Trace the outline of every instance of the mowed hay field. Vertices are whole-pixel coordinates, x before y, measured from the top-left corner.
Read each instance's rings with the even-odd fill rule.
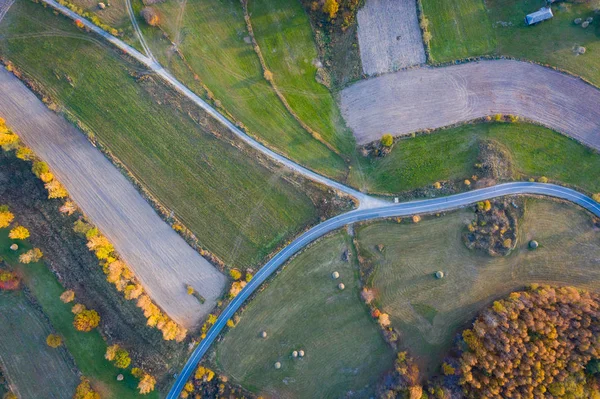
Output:
[[[115,368],[111,363],[104,358],[107,345],[97,328],[88,333],[77,331],[73,325],[73,314],[71,310],[73,303],[65,304],[59,299],[64,290],[56,277],[43,261],[32,263],[26,265],[18,262],[18,256],[32,248],[28,242],[12,240],[8,238],[9,229],[0,229],[0,256],[22,277],[22,281],[27,287],[53,328],[63,339],[64,345],[71,355],[78,370],[84,375],[91,380],[93,387],[101,393],[102,397],[127,399],[141,397],[136,390],[137,380],[127,371]],[[15,252],[8,248],[14,243],[18,243],[19,249]],[[126,377],[121,383],[116,380],[117,375],[122,373]],[[143,397],[150,398],[159,398],[156,391]],[[72,397],[70,390],[67,395],[61,394],[57,398]],[[48,372],[48,367],[42,366],[43,373]]]
[[[0,291],[0,360],[13,391],[22,399],[44,399],[70,397],[74,392],[76,387],[79,382],[79,378],[68,353],[64,347],[53,349],[46,344],[46,337],[53,332],[44,315],[28,301],[22,291]]]
[[[437,181],[449,181],[466,179],[479,172],[474,165],[478,163],[479,143],[483,140],[492,140],[501,145],[510,153],[513,169],[513,179],[545,176],[552,180],[575,186],[585,192],[600,192],[600,181],[596,178],[600,173],[600,155],[593,150],[565,136],[542,127],[524,123],[480,123],[436,131],[431,134],[402,139],[397,142],[389,155],[377,159],[361,158],[360,168],[354,168],[350,178],[351,182],[363,183],[369,191],[381,193],[399,193],[431,185]]]
[[[268,68],[273,74],[274,81],[296,114],[308,125],[344,155],[351,154],[354,148],[354,141],[351,132],[345,127],[336,103],[330,91],[316,80],[317,70],[318,56],[309,19],[300,1],[278,0],[250,0],[248,6],[255,37],[260,47]]]
[[[169,40],[161,40],[158,28],[143,28],[150,38],[149,45],[160,61],[170,58],[173,52],[170,46],[170,40],[178,44],[178,49],[184,57],[194,76],[209,89],[225,110],[248,128],[249,133],[290,158],[316,171],[341,180],[346,176],[346,164],[341,157],[311,136],[293,117],[285,108],[265,78],[258,57],[254,51],[247,31],[241,4],[236,0],[206,0],[201,1],[169,1],[154,5],[161,15],[160,28],[169,36]],[[336,147],[341,141],[333,132],[332,121],[327,117],[320,121],[304,121],[310,125],[314,123],[329,124],[328,130],[322,133],[324,139]],[[179,67],[173,72],[185,82],[189,83],[189,74]],[[311,112],[301,100],[290,100],[296,105],[300,104],[298,112],[304,114]],[[274,71],[277,82],[285,87],[287,76]],[[326,104],[325,112],[331,113],[330,105]],[[272,68],[277,68],[276,61],[272,61]]]
[[[571,285],[595,291],[600,290],[600,269],[597,264],[600,257],[600,232],[593,225],[591,215],[573,205],[544,200],[527,198],[525,206],[525,213],[520,223],[516,248],[509,256],[493,258],[480,252],[469,251],[462,242],[461,235],[464,227],[474,216],[472,207],[414,224],[387,222],[374,223],[357,229],[360,253],[375,269],[371,282],[377,294],[376,302],[382,311],[390,314],[392,323],[401,332],[400,345],[416,357],[426,375],[438,372],[443,357],[452,345],[455,334],[470,323],[478,311],[489,305],[492,301],[532,283]],[[536,239],[541,246],[534,251],[528,249],[528,241]],[[439,270],[445,273],[444,279],[436,279],[434,273]],[[382,254],[375,247],[380,244],[385,245]]]
[[[215,137],[210,131],[226,135],[218,126],[193,107],[188,108],[202,125],[195,123],[186,113],[188,109],[178,110],[184,103],[162,84],[148,80],[137,81],[131,74],[144,72],[121,58],[117,53],[88,34],[77,30],[70,21],[32,2],[22,1],[13,6],[0,26],[0,53],[37,82],[72,115],[89,128],[100,142],[105,145],[154,196],[186,224],[198,238],[201,244],[227,262],[243,266],[257,263],[282,240],[292,235],[308,223],[316,219],[316,210],[307,196],[237,148]]]
[[[319,241],[292,260],[268,286],[251,301],[241,315],[239,324],[227,333],[216,349],[218,367],[234,381],[256,393],[269,397],[288,398],[323,398],[344,397],[352,391],[354,397],[369,397],[380,374],[392,365],[393,353],[384,342],[378,327],[371,319],[367,309],[359,297],[358,272],[352,258],[350,264],[341,260],[343,252],[350,249],[350,239],[345,232],[338,232]],[[305,357],[301,359],[292,358],[293,350],[305,350]],[[330,275],[337,270],[341,276],[335,281]],[[339,282],[345,283],[345,290],[341,291],[336,287]],[[275,362],[281,362],[282,367],[278,371],[274,367]],[[268,334],[265,340],[259,336],[263,330]]]
[[[451,2],[436,0],[422,0],[424,13],[430,22],[430,30],[433,36],[431,43],[432,62],[447,62],[464,58],[485,55],[503,55],[550,64],[586,78],[596,85],[600,85],[600,63],[597,56],[600,50],[598,22],[594,21],[587,29],[573,23],[574,18],[596,17],[594,10],[600,6],[600,2],[593,0],[579,4],[568,2],[559,2],[552,6],[554,17],[535,26],[527,26],[524,21],[526,15],[546,5],[545,0],[462,0]],[[575,46],[583,46],[588,51],[579,57],[574,51]]]

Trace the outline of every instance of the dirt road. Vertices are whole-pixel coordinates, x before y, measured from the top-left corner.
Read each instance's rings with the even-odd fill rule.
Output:
[[[573,137],[593,148],[600,149],[600,90],[574,77],[534,64],[508,60],[494,60],[437,68],[422,68],[394,73],[359,82],[343,90],[341,96],[341,105],[344,118],[355,134],[358,143],[362,144],[378,139],[385,133],[399,135],[421,130],[441,127],[497,113],[512,114],[527,118],[557,131]]]
[[[225,277],[194,250],[160,218],[129,181],[72,125],[52,112],[26,87],[4,68],[0,69],[0,114],[38,156],[48,163],[51,169],[68,190],[75,201],[89,218],[109,239],[140,280],[153,300],[175,321],[188,328],[196,324],[213,308],[225,285]],[[186,283],[191,285],[207,300],[203,305],[186,293]]]
[[[426,63],[426,57],[417,15],[416,0],[367,0],[365,6],[357,12],[359,48],[364,73],[368,75],[380,74],[419,64]]]

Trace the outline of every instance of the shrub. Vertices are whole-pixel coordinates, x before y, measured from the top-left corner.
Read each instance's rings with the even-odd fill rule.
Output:
[[[543,176],[539,178],[538,181],[538,182],[543,183],[548,183],[548,178],[544,176]]]
[[[32,166],[32,172],[39,178],[42,174],[49,173],[50,171],[48,166],[46,162],[40,161],[35,161]]]
[[[62,339],[59,335],[51,334],[47,336],[46,342],[49,347],[56,348],[62,345]]]
[[[71,215],[77,210],[77,208],[74,202],[70,201],[66,201],[59,209],[60,212],[64,214]]]
[[[18,226],[14,228],[9,232],[9,238],[16,240],[23,240],[27,239],[30,235],[29,230],[26,228],[22,226]]]
[[[21,146],[16,150],[16,154],[15,154],[17,158],[22,160],[29,161],[33,160],[35,156],[34,155],[33,151],[29,148],[27,147]]]
[[[413,223],[419,223],[421,220],[421,216],[417,215],[413,215],[415,216],[412,216],[412,219]]]
[[[78,314],[84,310],[86,309],[85,305],[81,304],[76,304],[72,307],[71,312],[75,314]]]
[[[380,141],[382,146],[387,147],[391,147],[393,144],[394,140],[392,135],[390,134],[384,134],[381,138],[381,140]]]
[[[141,15],[149,26],[158,26],[160,22],[160,19],[158,13],[151,7],[146,7],[141,10]]]
[[[465,178],[464,183],[467,187],[471,185],[471,184],[470,180],[466,179]]]
[[[48,193],[48,197],[49,199],[60,198],[64,198],[68,196],[68,192],[60,182],[56,180],[53,180],[45,184],[45,188],[47,189]]]
[[[195,292],[194,288],[190,285],[187,285],[186,290],[187,290],[187,294],[189,295],[193,295]]]
[[[38,262],[43,256],[43,255],[42,251],[38,248],[34,248],[20,255],[19,260],[20,263],[26,264]]]
[[[60,298],[63,303],[68,303],[72,302],[75,298],[75,294],[73,290],[67,290],[61,294]]]
[[[442,186],[440,182],[435,182],[433,185],[434,188],[437,189],[441,189]]]
[[[600,193],[595,193],[597,194],[593,194],[592,199],[593,197],[593,200],[599,203],[600,203]]]
[[[432,38],[432,34],[428,31],[425,31],[423,34],[423,40],[426,45],[427,45],[431,42]]]

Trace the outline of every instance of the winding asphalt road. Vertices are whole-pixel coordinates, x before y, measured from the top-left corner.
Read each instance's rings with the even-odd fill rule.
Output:
[[[248,145],[303,176],[332,188],[340,192],[356,198],[360,204],[359,209],[373,208],[384,205],[386,201],[375,198],[323,176],[297,164],[285,157],[273,151],[246,134],[224,116],[194,93],[167,71],[154,59],[146,56],[127,44],[92,23],[54,0],[41,0],[46,4],[52,7],[71,19],[81,21],[86,28],[102,37],[146,66],[179,92],[185,96],[226,127],[234,134]]]
[[[196,348],[177,379],[166,399],[174,399],[178,398],[185,384],[202,358],[229,320],[246,300],[257,288],[291,257],[310,243],[330,232],[346,225],[362,221],[393,217],[399,217],[427,213],[441,212],[466,206],[478,201],[509,195],[525,194],[534,195],[543,195],[568,200],[586,209],[600,218],[600,204],[585,195],[571,189],[551,184],[524,182],[516,182],[503,184],[445,197],[395,204],[387,204],[381,207],[369,209],[359,209],[337,216],[318,225],[303,234],[278,253],[256,273],[254,277],[232,301],[226,308],[201,342]]]

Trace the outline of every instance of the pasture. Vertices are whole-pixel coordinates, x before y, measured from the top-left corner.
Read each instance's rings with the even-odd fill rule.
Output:
[[[49,347],[46,343],[46,337],[54,331],[45,316],[32,304],[28,300],[23,292],[19,291],[0,291],[0,362],[6,371],[6,375],[13,390],[21,399],[50,399],[68,396],[75,391],[79,378],[68,353],[64,346],[54,349]]]
[[[190,71],[185,71],[180,68],[172,71],[186,83],[190,81],[190,72],[205,86],[224,109],[247,127],[249,133],[276,150],[305,166],[334,178],[343,179],[346,173],[346,163],[341,157],[311,136],[293,117],[285,108],[265,78],[258,58],[253,49],[244,18],[242,6],[238,0],[207,0],[202,2],[182,1],[163,2],[154,6],[162,14],[160,27],[177,46],[177,50],[185,57],[186,64]],[[171,57],[173,50],[169,41],[161,40],[158,28],[150,29],[145,27],[143,32],[148,32],[149,45],[160,60]],[[304,115],[312,109],[299,94],[306,94],[306,78],[301,74],[293,78],[292,87],[299,81],[303,92],[289,98],[298,113]],[[336,121],[327,116],[323,120],[313,122],[315,115],[310,115],[311,119],[304,121],[310,125],[316,123],[328,125],[327,130],[322,132],[323,138],[336,147],[341,139],[334,134],[333,125]],[[270,59],[276,81],[285,88],[288,76],[295,75],[302,66],[290,60],[292,72],[285,73],[279,70],[277,57]],[[311,26],[293,28],[295,32],[302,35],[295,43],[302,43],[300,54],[305,51],[308,38],[306,29]],[[325,92],[325,112],[332,114],[330,94]],[[298,21],[303,24],[306,17],[295,17],[284,9],[278,18],[288,18],[283,15],[287,12],[290,18],[302,18]],[[324,93],[322,89],[317,89],[311,82],[309,90],[319,90],[318,97]],[[258,29],[270,30],[269,21],[264,21],[266,27]],[[302,11],[298,5],[296,11]]]
[[[600,183],[597,178],[600,173],[600,157],[597,152],[565,136],[542,127],[523,123],[479,123],[442,130],[412,138],[405,138],[398,141],[388,156],[374,160],[361,158],[361,167],[354,168],[350,179],[357,184],[363,183],[369,191],[383,193],[398,193],[412,190],[433,184],[438,181],[452,181],[463,180],[479,172],[474,166],[478,161],[480,141],[489,139],[501,144],[510,152],[513,168],[513,180],[544,176],[552,180],[574,186],[585,192],[600,192]]]
[[[466,224],[474,218],[472,207],[425,220],[417,224],[398,223],[385,221],[369,224],[356,229],[360,252],[366,265],[375,267],[370,281],[377,294],[376,303],[382,311],[390,314],[392,325],[400,331],[400,346],[416,357],[426,377],[438,372],[444,355],[451,348],[455,334],[470,323],[478,311],[488,306],[495,300],[532,283],[543,283],[559,285],[570,285],[596,291],[600,290],[600,270],[596,262],[600,256],[599,231],[594,227],[590,214],[570,204],[528,198],[519,227],[516,249],[506,257],[491,257],[485,254],[468,250],[462,242],[461,234]],[[534,238],[541,246],[536,250],[530,250],[527,243]],[[444,279],[436,279],[434,273],[439,270],[445,273]],[[383,244],[383,252],[375,247]]]
[[[163,205],[182,221],[195,235],[201,244],[228,264],[235,263],[241,267],[257,264],[282,241],[317,219],[317,212],[309,197],[283,178],[284,171],[267,168],[244,146],[241,151],[230,143],[228,133],[195,107],[189,105],[161,83],[147,77],[144,70],[122,57],[109,46],[86,33],[78,31],[71,22],[32,2],[22,1],[14,4],[0,26],[0,55],[12,62],[27,76],[32,78],[68,116],[79,121],[122,162],[129,172]]]
[[[392,365],[393,353],[384,342],[378,327],[370,317],[368,310],[359,297],[358,274],[353,255],[349,263],[342,260],[343,251],[350,250],[350,239],[345,232],[338,232],[324,238],[308,248],[285,266],[275,279],[247,305],[237,326],[226,333],[224,339],[216,346],[216,361],[219,368],[234,381],[256,393],[270,397],[318,398],[345,397],[350,391],[357,397],[369,397],[380,374]],[[293,350],[305,350],[305,358],[292,358]],[[337,281],[331,277],[335,270],[341,275]],[[345,290],[341,291],[336,286],[341,282],[345,284]],[[281,362],[281,370],[274,369],[275,362]],[[267,331],[267,338],[260,338],[261,331]]]

